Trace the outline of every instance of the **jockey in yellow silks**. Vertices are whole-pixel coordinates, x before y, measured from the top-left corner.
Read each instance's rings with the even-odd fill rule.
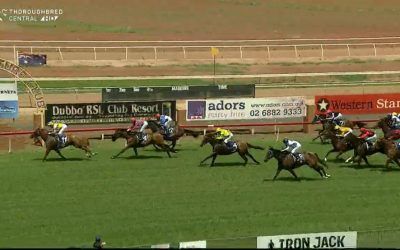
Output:
[[[217,128],[216,131],[216,139],[219,140],[224,140],[224,142],[229,149],[233,149],[232,148],[234,145],[234,143],[229,141],[233,136],[232,132],[229,130],[221,128]]]
[[[337,125],[333,128],[338,132],[337,135],[337,136],[345,138],[348,134],[352,133],[353,130],[351,128]]]
[[[56,133],[58,137],[58,146],[61,147],[65,142],[64,140],[66,137],[64,133],[68,126],[66,124],[62,123],[57,123],[53,121],[49,121],[47,125],[53,128],[53,133]]]

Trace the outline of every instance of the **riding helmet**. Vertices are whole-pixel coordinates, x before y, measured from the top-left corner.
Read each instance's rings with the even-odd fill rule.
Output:
[[[283,141],[284,144],[287,144],[288,142],[288,138],[284,138]]]

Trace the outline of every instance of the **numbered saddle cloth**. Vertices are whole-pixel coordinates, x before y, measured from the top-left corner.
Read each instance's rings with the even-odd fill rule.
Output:
[[[146,142],[148,138],[148,135],[143,133],[143,134],[138,133],[137,135],[138,141],[139,139],[139,144],[140,144],[144,145]]]
[[[295,154],[291,154],[296,164],[303,164],[305,162],[304,155],[299,153]]]
[[[232,141],[228,141],[230,142],[226,143],[226,145],[231,152],[235,152],[237,149],[237,143]]]
[[[397,142],[396,140],[395,144],[398,151],[399,150],[400,152],[400,142]]]
[[[62,136],[56,135],[56,138],[58,145],[57,144],[58,148],[62,148],[65,147],[66,144],[68,140],[68,137],[65,135]]]

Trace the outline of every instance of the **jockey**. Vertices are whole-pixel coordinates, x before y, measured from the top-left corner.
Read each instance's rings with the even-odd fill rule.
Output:
[[[343,118],[342,114],[339,112],[334,112],[330,109],[326,111],[326,118],[327,120],[331,120],[334,124],[339,125]]]
[[[166,134],[169,134],[169,130],[171,127],[171,123],[172,125],[173,120],[170,116],[164,115],[160,115],[158,112],[155,116],[156,118],[160,123],[160,124],[164,130]]]
[[[363,127],[359,129],[361,133],[358,137],[366,142],[367,142],[367,147],[370,146],[371,146],[376,142],[377,138],[376,134],[371,130]]]
[[[63,143],[63,139],[65,138],[65,134],[64,133],[67,128],[67,125],[63,123],[57,123],[53,121],[49,121],[47,125],[53,128],[53,133],[57,134],[58,143],[58,147],[61,147]]]
[[[285,151],[291,153],[292,153],[297,159],[300,153],[301,152],[298,152],[301,148],[302,145],[297,141],[293,140],[289,140],[288,138],[284,138],[283,140],[283,144],[287,147],[281,150],[283,152]]]
[[[138,137],[139,140],[142,141],[144,137],[145,134],[144,131],[147,127],[148,125],[147,119],[137,119],[134,117],[132,117],[131,120],[131,126],[126,130],[129,132],[131,132],[139,130]]]
[[[219,140],[224,140],[224,142],[228,148],[232,148],[233,144],[233,142],[229,141],[233,136],[232,132],[229,130],[221,128],[217,128],[216,131],[217,134],[216,139]]]
[[[391,124],[392,129],[400,129],[400,119],[397,113],[395,112],[394,111],[391,115]]]
[[[347,138],[345,137],[354,131],[352,129],[348,127],[344,127],[337,125],[333,128],[340,133],[337,134],[338,138],[339,137]]]

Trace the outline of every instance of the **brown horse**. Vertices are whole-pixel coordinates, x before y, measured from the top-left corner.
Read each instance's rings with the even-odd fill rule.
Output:
[[[198,132],[186,129],[183,128],[178,125],[172,127],[172,131],[171,135],[168,136],[166,132],[163,129],[160,124],[155,121],[150,120],[149,122],[148,120],[148,128],[150,128],[153,133],[159,132],[160,133],[164,136],[164,140],[172,142],[171,143],[171,148],[174,149],[178,140],[185,135],[189,135],[195,137],[193,138],[197,138],[200,134],[200,132]]]
[[[381,128],[384,134],[384,136],[386,139],[395,140],[400,139],[400,130],[398,129],[393,130],[390,127],[391,120],[386,116],[382,118],[381,118],[374,127],[375,128]]]
[[[327,167],[326,163],[321,160],[316,153],[311,152],[307,152],[303,153],[304,159],[302,162],[296,161],[295,157],[290,153],[286,151],[282,152],[282,151],[278,149],[274,149],[274,148],[270,146],[265,157],[264,162],[268,162],[269,160],[273,158],[277,159],[278,163],[278,168],[273,180],[275,180],[279,174],[283,169],[288,171],[294,176],[297,181],[299,179],[294,171],[294,169],[304,165],[307,165],[319,173],[322,178],[327,178],[331,176],[326,173],[323,166]]]
[[[378,139],[374,146],[376,151],[378,151],[386,155],[387,155],[388,158],[386,162],[386,167],[389,167],[389,163],[394,162],[400,167],[400,163],[399,161],[400,155],[400,151],[398,150],[394,141],[385,138],[381,138],[379,139]]]
[[[333,132],[327,132],[326,135],[330,138],[333,149],[327,152],[324,158],[325,161],[327,161],[327,158],[331,152],[338,152],[338,154],[335,159],[339,159],[339,157],[344,153],[350,150],[356,148],[361,142],[362,144],[362,139],[360,139],[353,134],[351,133],[345,138],[337,137],[337,135]],[[350,157],[345,161],[347,162],[354,157]]]
[[[322,144],[324,144],[329,137],[328,135],[331,130],[333,131],[333,129],[336,124],[333,123],[332,120],[328,120],[325,115],[321,114],[316,114],[313,119],[311,123],[314,124],[318,122],[319,121],[322,125],[322,129],[318,129],[318,136],[312,139],[314,140],[311,141],[314,141],[319,138],[320,138]],[[353,121],[345,119],[342,120],[343,124],[340,126],[348,127],[352,129],[353,129],[357,126],[359,128],[365,127],[366,123],[358,121]]]
[[[263,148],[259,146],[252,145],[249,143],[241,141],[236,141],[237,146],[236,150],[230,150],[225,144],[222,140],[220,140],[216,139],[216,132],[212,132],[205,135],[204,136],[200,146],[201,147],[208,143],[212,146],[213,150],[212,154],[208,156],[203,160],[199,164],[205,163],[204,162],[209,159],[212,158],[211,167],[214,166],[215,161],[218,155],[228,155],[232,154],[236,152],[240,155],[245,162],[244,161],[244,166],[247,164],[248,160],[246,156],[246,155],[250,157],[256,164],[261,164],[249,153],[249,148],[251,148],[263,150],[265,148]]]
[[[38,129],[34,130],[30,137],[30,138],[34,138],[35,145],[38,145],[39,141],[39,136],[45,143],[46,147],[46,151],[44,156],[43,161],[45,161],[47,157],[51,150],[52,150],[56,151],[61,158],[66,159],[60,152],[61,148],[58,147],[58,142],[55,136],[51,134],[49,134],[49,131],[45,129],[37,128]],[[77,148],[79,148],[85,151],[87,157],[90,157],[96,153],[92,153],[89,147],[90,143],[89,142],[89,138],[85,137],[78,137],[74,135],[70,134],[68,137],[68,139],[63,148],[72,145]]]
[[[370,166],[371,166],[368,161],[367,157],[376,153],[379,152],[375,147],[376,146],[368,146],[366,141],[360,141],[355,144],[357,144],[354,149],[354,155],[349,159],[345,162],[351,162],[356,161],[359,167],[360,167],[361,163],[361,160],[364,160],[367,165]]]
[[[132,148],[133,148],[134,152],[136,156],[138,155],[137,148],[149,146],[147,145],[156,145],[167,153],[169,157],[171,157],[170,152],[170,151],[175,153],[176,151],[170,148],[165,142],[162,135],[161,134],[157,132],[152,134],[150,130],[147,134],[147,139],[146,139],[142,142],[141,143],[138,137],[138,132],[134,132],[128,133],[126,129],[117,129],[112,136],[112,141],[116,141],[119,138],[125,138],[127,141],[127,145],[117,154],[111,157],[113,159],[117,158],[120,154],[124,153],[127,149]]]

